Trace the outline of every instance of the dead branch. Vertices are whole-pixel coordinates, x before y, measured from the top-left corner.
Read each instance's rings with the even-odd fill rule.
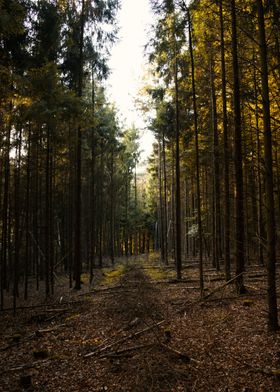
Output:
[[[86,301],[84,300],[80,300],[78,301],[72,301],[64,302],[56,304],[42,304],[26,306],[22,306],[16,307],[16,311],[19,310],[23,310],[40,308],[52,306],[53,307],[67,305],[67,306],[75,304],[80,304]],[[1,310],[0,309],[0,313],[3,312],[14,311],[14,308],[12,307],[10,308],[5,308]],[[53,312],[58,310],[51,309],[47,309],[44,311],[48,312],[47,311]],[[68,310],[67,308],[65,311]],[[59,309],[58,311],[60,311]]]
[[[208,299],[211,296],[217,292],[221,290],[230,284],[243,274],[243,272],[242,272],[226,282],[222,285],[213,290],[202,298],[201,297],[200,301],[204,301]]]
[[[38,329],[35,333],[37,336],[41,334],[52,332],[57,330],[61,328],[62,327],[66,326],[68,324],[60,324],[60,325],[50,328],[42,329]]]
[[[47,360],[42,360],[27,364],[26,364],[19,366],[7,369],[0,373],[0,374],[4,374],[10,372],[15,372],[30,369],[35,368],[39,366],[44,365],[48,362],[50,362],[50,359],[45,359]]]
[[[112,352],[106,353],[100,356],[99,358],[114,357],[122,356],[122,355],[133,351],[137,351],[142,349],[145,348],[149,348],[154,346],[156,344],[154,343],[149,343],[147,344],[139,345],[116,351]]]
[[[92,356],[97,355],[102,352],[115,346],[126,341],[139,336],[146,332],[147,332],[163,324],[167,320],[163,320],[161,321],[156,323],[140,331],[133,333],[118,340],[106,346],[102,347],[98,346],[93,352],[89,353],[84,356],[86,358],[88,358]]]
[[[160,344],[160,346],[173,354],[174,354],[185,362],[188,363],[190,363],[191,359],[188,355],[188,354],[185,353],[175,349],[165,344]]]
[[[116,285],[118,286],[113,286],[96,289],[98,288],[96,288],[86,292],[82,293],[79,294],[78,297],[83,296],[85,296],[91,294],[100,293],[114,290],[121,289],[124,287],[121,285]]]

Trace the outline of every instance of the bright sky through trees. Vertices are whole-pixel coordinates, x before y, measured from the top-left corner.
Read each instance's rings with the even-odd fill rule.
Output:
[[[144,67],[146,60],[144,57],[144,47],[148,41],[148,34],[152,19],[152,15],[149,4],[149,0],[122,0],[121,9],[119,13],[119,22],[120,30],[118,43],[113,47],[109,64],[111,70],[111,74],[108,81],[110,88],[109,88],[112,99],[123,116],[128,127],[133,123],[141,130],[141,149],[143,150],[142,159],[145,159],[152,151],[153,136],[150,131],[144,129],[145,125],[140,113],[136,108],[134,102],[138,92],[144,71]]]

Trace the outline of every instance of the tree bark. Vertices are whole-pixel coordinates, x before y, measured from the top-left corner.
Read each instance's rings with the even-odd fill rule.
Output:
[[[229,164],[228,129],[227,102],[226,93],[226,79],[225,56],[224,27],[223,8],[223,0],[220,0],[219,5],[220,33],[220,38],[221,42],[220,46],[221,52],[221,65],[222,87],[223,118],[223,153],[224,175],[224,258],[225,276],[226,280],[230,280],[231,276],[230,269],[231,271],[230,258],[230,205],[229,182]]]
[[[213,155],[214,187],[213,197],[214,201],[214,234],[213,232],[214,241],[213,252],[215,256],[215,267],[219,272],[220,268],[221,248],[221,227],[220,214],[221,216],[220,207],[220,196],[219,159],[219,140],[218,135],[217,112],[216,96],[215,87],[215,80],[213,59],[211,52],[210,69],[211,95],[212,117],[213,144]]]
[[[198,229],[199,253],[199,269],[200,291],[202,297],[204,293],[203,261],[202,236],[202,230],[201,207],[200,182],[199,157],[198,127],[198,117],[196,99],[196,91],[194,69],[194,60],[192,44],[192,30],[190,14],[188,9],[187,15],[188,17],[189,46],[191,61],[191,67],[192,89],[192,98],[194,114],[194,119],[195,141],[195,156],[196,178],[197,205]]]
[[[261,64],[262,96],[263,117],[265,162],[264,168],[265,186],[266,214],[267,248],[267,289],[268,311],[268,329],[271,331],[275,331],[279,329],[278,320],[276,282],[276,241],[275,218],[273,183],[273,172],[272,149],[271,124],[270,119],[270,104],[268,78],[267,53],[263,3],[262,0],[257,0],[258,25],[259,29],[260,59]]]
[[[175,255],[176,265],[177,279],[180,280],[181,278],[182,261],[181,256],[181,201],[180,178],[180,135],[179,112],[179,96],[178,73],[177,48],[175,51],[174,80],[175,86],[175,132],[176,136],[175,143],[175,173],[176,177],[175,200],[175,204],[176,230]]]
[[[231,12],[232,34],[232,58],[233,80],[233,90],[234,112],[234,156],[235,178],[235,217],[236,221],[235,228],[235,262],[236,276],[240,276],[235,280],[237,293],[241,294],[246,291],[244,285],[243,279],[244,265],[244,214],[243,191],[242,145],[241,124],[240,92],[239,75],[238,53],[237,34],[237,26],[236,15],[235,0],[231,0]]]
[[[81,228],[82,230],[81,221],[81,208],[82,200],[81,196],[82,180],[82,161],[81,163],[82,144],[81,125],[79,125],[77,129],[76,166],[76,210],[75,233],[75,289],[80,291],[81,287],[81,263],[82,265],[81,256]],[[82,1],[80,32],[79,55],[79,66],[78,85],[78,89],[77,93],[80,98],[82,97],[83,77],[83,57],[84,35],[85,13],[85,0]]]

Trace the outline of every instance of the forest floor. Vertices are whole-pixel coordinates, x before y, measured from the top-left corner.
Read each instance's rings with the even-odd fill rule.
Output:
[[[234,284],[224,286],[223,274],[210,268],[205,270],[206,297],[200,301],[197,264],[184,267],[182,281],[177,283],[172,266],[165,267],[160,264],[156,255],[129,260],[114,267],[96,271],[96,280],[93,287],[85,284],[80,292],[67,289],[67,280],[61,278],[52,299],[44,306],[18,310],[15,316],[9,311],[0,312],[0,392],[33,391],[71,392],[86,391],[162,391],[214,391],[233,392],[280,391],[280,334],[269,334],[266,328],[265,271],[256,265],[247,269],[244,279],[249,293],[238,297],[234,290]],[[25,306],[43,302],[39,296],[29,298]]]

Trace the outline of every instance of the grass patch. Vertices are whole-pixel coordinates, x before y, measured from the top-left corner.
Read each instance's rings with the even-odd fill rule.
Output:
[[[125,269],[125,267],[123,264],[119,264],[113,270],[108,268],[103,268],[102,271],[104,275],[104,277],[102,283],[106,285],[111,285],[117,283],[121,277],[124,273]]]
[[[176,275],[175,270],[173,270],[169,268],[165,268],[165,267],[160,261],[160,255],[158,252],[154,252],[149,254],[148,259],[147,258],[139,259],[140,263],[145,270],[146,275],[152,280],[156,281],[159,280],[171,279],[176,277]]]
[[[146,274],[151,278],[149,279],[156,280],[161,280],[166,278],[167,276],[166,271],[163,271],[165,270],[158,268],[154,267],[146,270]]]

